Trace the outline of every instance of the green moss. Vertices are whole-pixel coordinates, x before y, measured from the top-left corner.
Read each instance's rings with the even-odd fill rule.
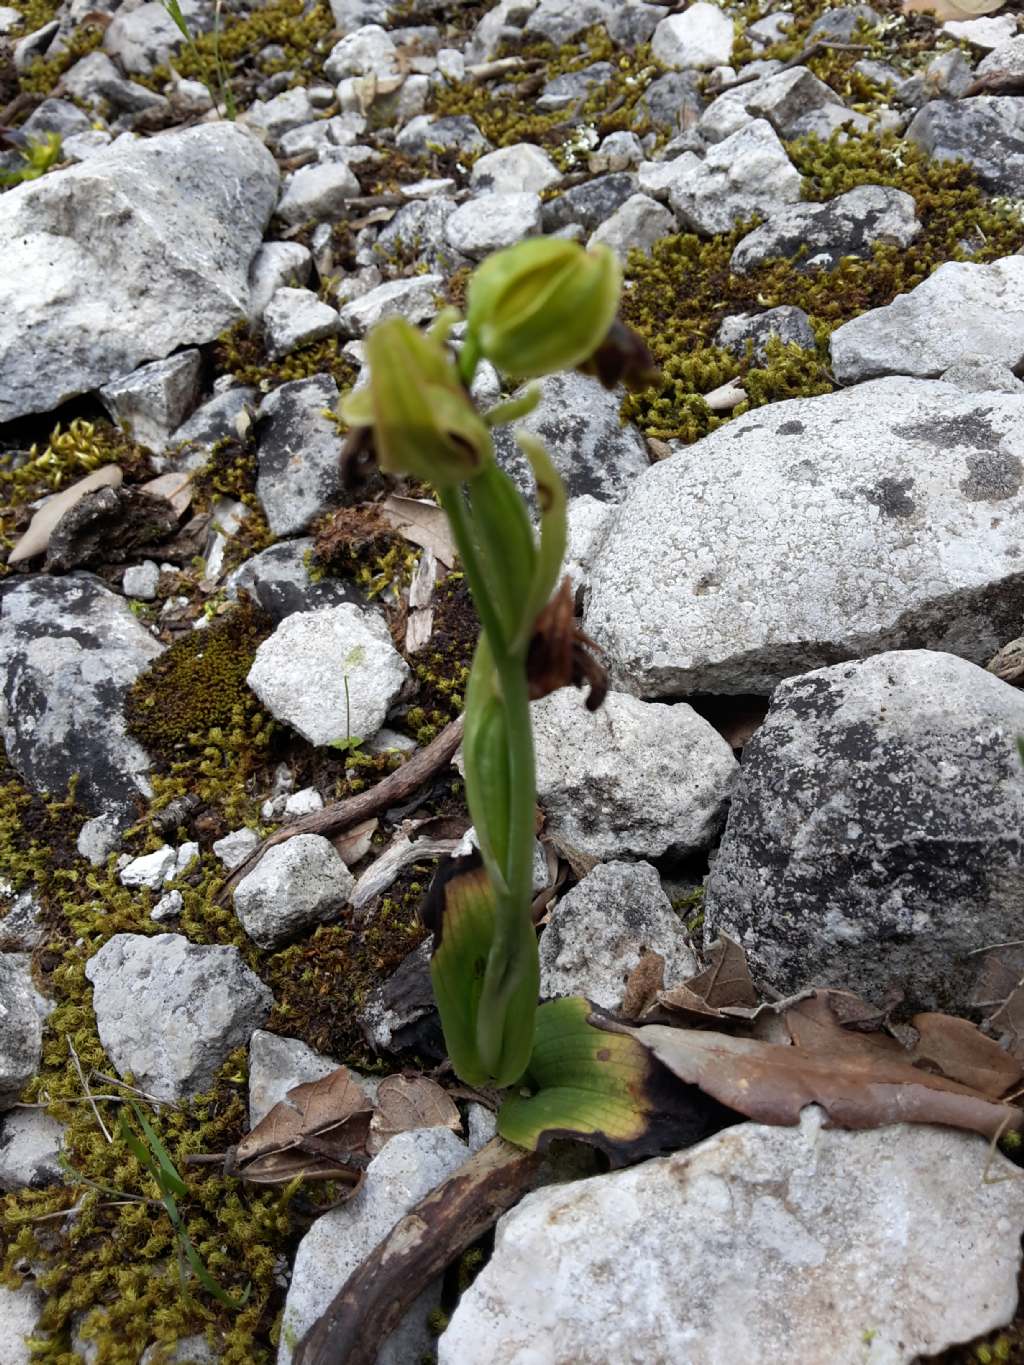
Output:
[[[78,26],[71,35],[60,54],[50,59],[38,59],[27,66],[20,76],[20,84],[23,92],[44,96],[51,93],[62,75],[81,58],[98,49],[102,44],[104,29],[98,24],[86,22]]]
[[[733,417],[769,401],[831,391],[827,337],[841,323],[914,288],[945,260],[990,261],[1018,250],[1023,228],[1014,206],[987,198],[964,163],[933,161],[918,149],[889,134],[803,139],[788,145],[791,158],[805,179],[805,199],[822,202],[864,183],[900,187],[914,197],[923,228],[910,247],[875,246],[869,258],[846,257],[832,270],[800,270],[798,260],[769,260],[742,276],[731,272],[729,262],[734,248],[752,223],[706,241],[686,233],[659,241],[648,255],[632,252],[626,273],[629,283],[623,302],[623,316],[648,341],[665,378],[661,387],[627,398],[623,412],[652,437],[694,441],[726,421],[710,412],[701,395],[736,377],[742,378],[750,398],[732,413]],[[738,313],[754,313],[783,304],[799,306],[808,314],[819,345],[814,351],[773,343],[764,362],[739,357],[714,346],[713,338],[723,318]]]
[[[239,383],[255,386],[265,393],[282,384],[322,374],[330,374],[340,388],[352,387],[359,371],[352,361],[341,352],[342,342],[333,337],[299,348],[273,361],[266,354],[265,343],[260,331],[240,322],[223,334],[213,346],[213,360],[218,375],[232,375]]]
[[[408,585],[417,562],[419,550],[390,527],[373,503],[359,506],[341,507],[324,517],[314,528],[313,562],[323,574],[351,579],[371,599]]]
[[[451,721],[461,714],[473,653],[479,633],[479,623],[467,588],[461,574],[451,574],[435,588],[433,601],[434,629],[427,649],[408,658],[418,685],[415,705],[408,711],[401,727],[421,744],[429,743]]]

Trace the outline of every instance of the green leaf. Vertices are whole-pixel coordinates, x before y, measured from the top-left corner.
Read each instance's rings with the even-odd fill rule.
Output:
[[[537,617],[547,603],[559,581],[567,544],[566,494],[564,484],[542,442],[527,432],[516,432],[517,442],[529,459],[534,476],[541,519],[540,545],[530,588],[526,628],[531,634]]]
[[[504,629],[506,641],[521,636],[529,611],[530,591],[536,570],[537,554],[533,531],[522,496],[510,477],[492,461],[469,483],[469,498],[479,554],[488,591]]]
[[[423,909],[423,920],[435,936],[430,966],[432,984],[441,1019],[448,1052],[456,1073],[467,1085],[488,1085],[490,1078],[480,1059],[477,1044],[477,1013],[494,927],[494,898],[486,870],[474,860],[457,859],[436,875]]]
[[[498,1133],[507,1140],[529,1150],[536,1150],[557,1137],[575,1137],[603,1148],[615,1161],[663,1147],[662,1134],[655,1132],[654,1120],[661,1110],[660,1071],[646,1050],[624,1034],[602,1030],[587,1022],[593,1007],[579,996],[542,1003],[537,1012],[535,1041],[527,1079],[529,1089],[507,1095],[498,1115]]]
[[[169,1154],[149,1122],[141,1108],[134,1100],[128,1100],[130,1105],[143,1131],[158,1172],[156,1177],[163,1192],[180,1197],[185,1197],[188,1193],[188,1187],[178,1172]],[[124,1121],[124,1110],[121,1111],[122,1127],[126,1135],[135,1136]]]

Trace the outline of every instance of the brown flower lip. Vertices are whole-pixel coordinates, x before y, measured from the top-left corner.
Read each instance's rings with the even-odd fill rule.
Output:
[[[585,705],[590,712],[596,711],[604,701],[609,687],[607,672],[598,658],[599,646],[578,627],[575,621],[573,594],[570,578],[565,577],[558,590],[537,618],[527,655],[527,675],[530,701],[537,700],[567,685],[590,687]]]

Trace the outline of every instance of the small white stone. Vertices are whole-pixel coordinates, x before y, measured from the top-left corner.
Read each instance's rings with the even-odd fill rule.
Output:
[[[669,16],[659,22],[652,39],[652,55],[666,66],[677,69],[693,68],[708,69],[727,64],[731,58],[734,35],[734,20],[716,5],[699,0],[681,13]]]
[[[277,214],[287,222],[297,225],[312,220],[327,220],[343,212],[347,201],[361,194],[359,182],[348,165],[334,162],[323,162],[302,167],[291,175],[287,181],[277,207]]]
[[[436,55],[438,73],[451,83],[457,83],[463,80],[465,72],[465,59],[459,48],[440,48]]]
[[[635,194],[627,200],[594,231],[587,244],[589,249],[598,244],[608,245],[623,263],[631,250],[636,249],[648,253],[656,242],[679,231],[675,217],[669,209],[645,194]]]
[[[542,231],[541,201],[537,193],[515,193],[484,194],[463,204],[451,214],[445,225],[445,233],[449,244],[463,255],[478,259]]]
[[[168,845],[164,845],[154,852],[131,860],[119,873],[119,881],[127,888],[145,888],[156,890],[160,888],[168,877],[173,875],[176,859],[176,851]]]
[[[155,921],[160,922],[178,917],[182,912],[184,903],[182,893],[176,890],[172,890],[161,897],[151,911],[150,917]]]
[[[323,798],[315,787],[310,787],[299,790],[288,797],[284,807],[284,815],[294,818],[322,809],[324,805]]]
[[[126,596],[143,601],[152,601],[156,598],[160,575],[159,566],[153,561],[146,560],[142,564],[130,566],[125,570],[122,581],[122,589]]]
[[[238,883],[233,892],[234,911],[249,937],[260,947],[272,948],[304,929],[334,917],[345,904],[356,880],[327,838],[313,834],[300,834],[269,848],[254,869]]]
[[[964,40],[979,48],[990,50],[995,49],[1006,43],[1017,34],[1017,19],[1012,13],[1003,15],[980,17],[975,19],[947,21],[943,26],[943,31],[955,38]]]
[[[173,871],[165,880],[170,880],[174,877],[182,875],[189,867],[192,862],[200,853],[200,845],[194,841],[187,841],[180,845],[176,852],[175,863]]]
[[[341,325],[337,310],[319,299],[313,291],[305,288],[285,288],[277,289],[264,311],[263,317],[268,353],[272,358],[278,358],[301,346],[309,345],[339,332]]]
[[[470,184],[476,190],[494,194],[527,193],[538,193],[558,183],[563,176],[545,152],[530,142],[511,145],[486,153],[475,162],[470,173]]]
[[[312,266],[311,253],[307,247],[297,242],[270,241],[262,244],[253,259],[249,279],[250,291],[249,314],[254,321],[260,317],[278,289],[288,286],[304,286],[310,277]]]
[[[381,77],[391,74],[397,69],[397,50],[389,33],[379,25],[370,23],[343,37],[335,46],[324,63],[324,74],[331,81],[337,83],[347,77],[373,75]]]
[[[229,872],[239,866],[260,843],[259,835],[252,828],[244,827],[227,834],[213,843],[212,850]]]
[[[432,274],[399,279],[383,283],[347,303],[340,311],[343,334],[353,338],[362,336],[381,320],[393,316],[402,316],[414,323],[421,323],[435,316],[439,307],[438,301],[444,286],[444,279],[441,275]]]
[[[588,164],[592,173],[625,171],[636,167],[643,161],[645,156],[642,144],[636,134],[625,130],[620,130],[607,135],[595,151],[590,154]]]

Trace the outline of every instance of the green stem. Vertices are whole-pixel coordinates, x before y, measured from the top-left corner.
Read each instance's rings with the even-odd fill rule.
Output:
[[[461,487],[449,486],[436,489],[441,504],[448,518],[475,606],[495,658],[507,649],[507,642],[498,616],[492,605],[477,546],[473,534],[468,511]]]

